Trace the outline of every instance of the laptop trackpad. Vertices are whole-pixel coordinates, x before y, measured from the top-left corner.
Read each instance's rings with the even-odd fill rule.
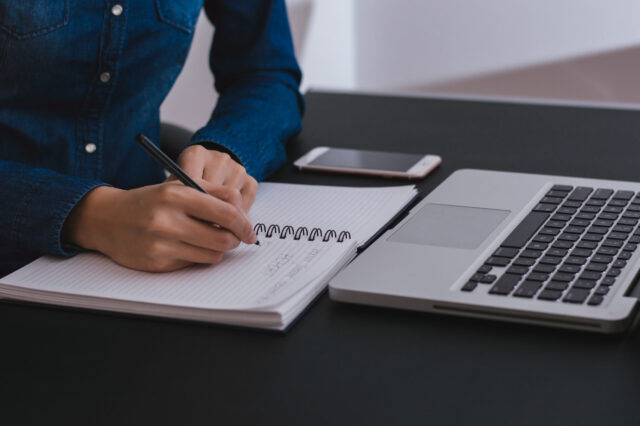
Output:
[[[476,249],[508,215],[511,211],[440,204],[425,204],[414,216],[389,237],[388,241],[465,249]]]

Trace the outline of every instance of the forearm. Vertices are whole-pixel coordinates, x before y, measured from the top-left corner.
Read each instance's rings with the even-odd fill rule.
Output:
[[[234,153],[250,174],[260,181],[272,173],[285,161],[285,148],[287,141],[301,129],[302,100],[297,90],[284,84],[267,73],[256,73],[245,77],[226,89],[219,99],[215,110],[209,123],[195,134],[191,144],[212,141],[225,147]]]

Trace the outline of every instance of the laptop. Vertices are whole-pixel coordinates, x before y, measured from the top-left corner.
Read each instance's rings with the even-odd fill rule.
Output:
[[[329,287],[330,297],[338,301],[575,329],[606,333],[620,332],[632,326],[637,311],[640,290],[636,284],[640,261],[640,183],[478,170],[460,170],[454,173],[412,209],[404,219],[390,229],[331,280]]]

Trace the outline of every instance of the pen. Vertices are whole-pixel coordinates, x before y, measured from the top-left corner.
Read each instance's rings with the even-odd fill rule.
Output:
[[[208,195],[208,192],[199,185],[192,179],[169,157],[155,145],[145,136],[142,134],[138,134],[135,138],[136,142],[140,145],[157,161],[167,170],[181,181],[185,185]],[[255,245],[260,245],[260,241],[256,241]]]

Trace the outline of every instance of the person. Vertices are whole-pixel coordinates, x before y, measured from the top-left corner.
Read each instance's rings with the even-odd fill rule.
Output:
[[[71,256],[83,250],[98,250],[124,266],[147,271],[170,271],[195,263],[219,263],[224,253],[242,242],[252,244],[256,238],[247,215],[256,195],[257,182],[275,171],[285,160],[285,144],[300,128],[303,100],[298,90],[301,73],[294,54],[284,0],[55,0],[0,0],[0,260],[0,277],[42,255]],[[159,141],[159,107],[179,74],[187,55],[201,8],[216,28],[209,59],[219,97],[209,122],[196,132],[178,159],[181,167],[212,195],[205,195],[170,178],[166,182],[162,168],[133,141],[137,132]]]

